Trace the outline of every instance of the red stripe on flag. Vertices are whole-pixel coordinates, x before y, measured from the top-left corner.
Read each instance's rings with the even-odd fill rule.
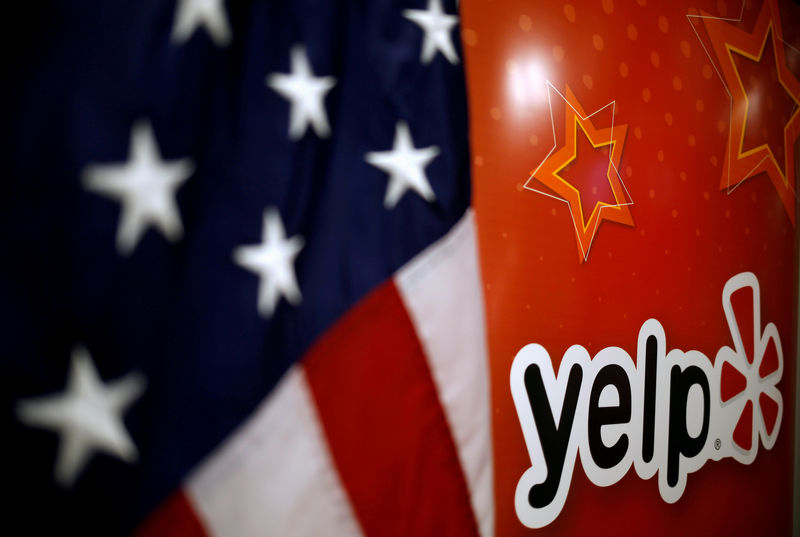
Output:
[[[174,536],[189,537],[208,537],[194,510],[182,490],[178,490],[158,506],[139,527],[133,535],[137,537],[170,537]]]
[[[474,536],[478,534],[466,484],[451,434],[424,353],[394,284],[390,281],[375,290],[345,315],[311,350],[305,358],[307,376],[334,459],[360,522],[367,536],[387,535],[414,536],[437,535]]]

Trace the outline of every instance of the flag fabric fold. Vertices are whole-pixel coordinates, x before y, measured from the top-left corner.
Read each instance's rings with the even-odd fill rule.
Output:
[[[88,535],[356,535],[493,535],[492,465],[486,344],[474,217],[471,211],[466,93],[455,4],[437,0],[264,3],[185,0],[114,5],[86,0],[54,3],[44,15],[20,5],[11,11],[22,32],[37,37],[8,63],[9,81],[3,89],[5,177],[0,188],[0,241],[6,252],[0,273],[0,315],[4,344],[0,357],[5,460],[11,462],[7,485],[16,492],[9,508],[12,525],[36,534],[66,529]]]

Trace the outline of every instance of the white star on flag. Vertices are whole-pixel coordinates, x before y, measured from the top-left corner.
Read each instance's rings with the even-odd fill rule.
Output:
[[[123,255],[129,255],[134,249],[149,225],[157,226],[168,240],[174,242],[181,238],[183,230],[175,197],[176,190],[194,171],[194,164],[187,158],[170,161],[162,160],[150,123],[146,121],[135,122],[132,130],[128,161],[124,164],[90,164],[85,168],[82,179],[86,189],[119,201],[122,206],[116,241],[118,251]]]
[[[294,45],[290,52],[291,74],[273,73],[267,76],[266,84],[290,102],[289,138],[294,141],[299,140],[305,133],[311,124],[318,136],[323,138],[330,136],[330,128],[325,110],[324,101],[325,96],[336,83],[336,79],[331,76],[315,77],[310,65],[305,47],[301,45]]]
[[[144,392],[145,380],[140,374],[132,373],[107,385],[100,379],[89,354],[86,349],[79,347],[73,350],[66,390],[62,393],[18,401],[16,408],[16,414],[20,421],[28,426],[54,430],[61,435],[54,472],[55,481],[66,488],[71,486],[95,452],[103,452],[130,463],[137,459],[138,451],[122,421],[122,414]]]
[[[171,40],[177,43],[187,42],[199,26],[205,26],[209,35],[217,46],[223,47],[229,44],[231,40],[231,32],[223,4],[223,0],[178,0]]]
[[[436,145],[418,149],[414,146],[407,123],[403,121],[397,121],[392,151],[370,152],[365,155],[365,161],[390,175],[384,200],[384,206],[388,209],[394,208],[402,196],[410,187],[429,203],[436,199],[424,169],[441,151]]]
[[[289,303],[296,306],[301,302],[302,298],[297,281],[294,266],[295,259],[304,246],[304,238],[298,235],[287,239],[283,223],[277,209],[271,208],[264,212],[263,222],[262,244],[241,246],[233,251],[234,261],[241,266],[257,274],[260,278],[258,297],[258,312],[263,317],[271,317],[282,294]]]
[[[444,13],[440,0],[429,0],[427,10],[404,9],[402,15],[417,24],[425,32],[421,52],[421,61],[425,64],[429,64],[433,59],[437,51],[441,52],[451,64],[457,64],[459,60],[451,38],[451,30],[458,22],[458,16]]]

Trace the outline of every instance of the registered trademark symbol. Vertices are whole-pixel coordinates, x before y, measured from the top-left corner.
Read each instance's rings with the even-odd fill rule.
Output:
[[[714,446],[715,450],[720,450],[721,446],[721,441],[718,437],[714,442]]]

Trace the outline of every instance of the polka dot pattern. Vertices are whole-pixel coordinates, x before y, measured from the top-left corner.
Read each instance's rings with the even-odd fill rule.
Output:
[[[569,22],[574,23],[576,20],[576,11],[574,6],[570,4],[564,4],[563,11],[564,15]]]
[[[676,293],[664,282],[653,287],[649,267],[656,259],[694,287],[696,297],[709,280],[706,255],[716,260],[718,245],[728,257],[740,248],[722,237],[736,230],[737,236],[746,237],[739,195],[749,208],[764,206],[758,217],[767,222],[766,193],[752,180],[731,195],[719,187],[726,156],[726,143],[729,127],[727,94],[716,69],[717,60],[708,58],[687,17],[688,7],[649,0],[591,0],[536,3],[510,0],[517,10],[478,25],[476,4],[462,3],[463,47],[481,47],[463,54],[468,76],[474,80],[469,102],[480,102],[471,116],[489,129],[489,134],[473,129],[469,137],[497,149],[473,154],[475,198],[496,210],[505,224],[490,233],[495,242],[504,242],[509,251],[496,257],[508,261],[509,253],[530,252],[530,264],[549,278],[572,262],[584,272],[569,272],[564,278],[566,285],[574,273],[573,288],[584,290],[592,303],[608,307],[616,301],[611,293],[595,291],[583,275],[601,267],[623,267],[626,281],[634,271],[648,298],[666,306]],[[617,170],[632,201],[633,229],[609,221],[601,224],[587,265],[576,260],[574,234],[568,204],[542,196],[533,196],[526,181],[555,144],[555,152],[563,148],[564,109],[558,93],[566,95],[568,89],[589,115],[608,103],[615,102],[614,112],[610,107],[592,117],[597,127],[626,125],[627,133]],[[554,142],[546,89],[540,103],[517,106],[505,62],[514,60],[514,72],[523,74],[523,93],[531,96],[546,78],[554,87],[550,92],[555,120]],[[588,181],[575,185],[586,198],[609,201],[604,187]],[[526,316],[535,316],[540,302],[534,289],[518,306]],[[553,229],[521,241],[523,225],[543,222]],[[761,255],[763,245],[756,225],[750,222],[751,250]],[[486,16],[506,10],[509,4],[494,2],[482,9]],[[478,196],[488,190],[492,194],[517,196],[499,203]],[[717,16],[717,0],[707,0],[696,7]],[[726,16],[738,16],[739,2],[725,0]],[[627,309],[628,322],[641,324],[644,312]],[[755,2],[753,11],[742,27],[749,30],[762,2]],[[564,252],[556,248],[556,236],[574,249]],[[785,217],[775,205],[772,221],[775,226]],[[694,245],[691,265],[686,261],[688,244]],[[512,231],[510,212],[521,226]],[[757,188],[758,202],[752,202],[749,194]],[[689,301],[682,302],[686,317],[691,309]],[[726,222],[722,213],[729,206],[732,213]],[[777,252],[777,245],[768,240],[769,252]],[[771,105],[767,96],[761,105],[766,109]],[[554,319],[551,328],[556,329],[562,319]],[[475,74],[475,64],[480,68],[481,81]],[[493,292],[502,293],[496,279]],[[582,178],[565,173],[578,183]],[[591,169],[575,165],[571,170]],[[497,29],[484,33],[482,27]]]
[[[650,58],[651,64],[655,67],[659,67],[660,65],[660,56],[657,51],[652,51],[650,54]]]
[[[473,29],[465,28],[462,33],[462,35],[464,42],[467,46],[473,47],[477,45],[477,34]]]

